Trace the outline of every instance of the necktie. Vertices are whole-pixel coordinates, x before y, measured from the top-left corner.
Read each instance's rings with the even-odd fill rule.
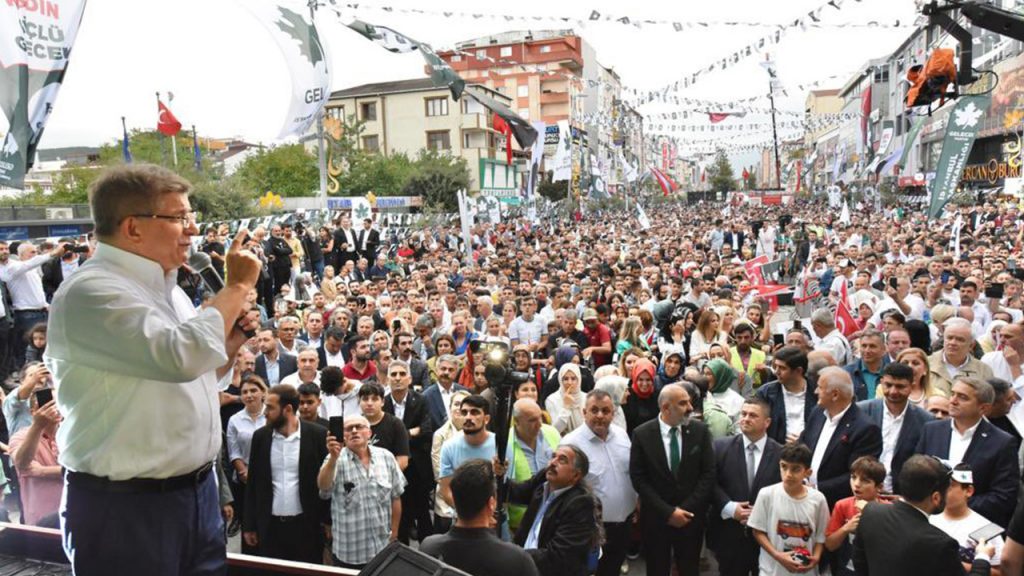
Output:
[[[755,455],[757,451],[757,445],[752,443],[748,447],[746,461],[748,486],[752,491],[756,474]]]
[[[670,429],[670,469],[673,473],[677,470],[680,460],[679,430],[677,426]]]

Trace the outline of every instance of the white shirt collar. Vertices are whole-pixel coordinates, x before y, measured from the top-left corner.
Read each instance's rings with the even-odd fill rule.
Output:
[[[950,420],[951,424],[952,432],[964,440],[972,439],[975,432],[982,421],[981,419],[973,426],[968,429],[962,434],[958,431],[955,424],[955,420],[951,418]]]
[[[943,362],[949,366],[953,366],[959,370],[966,366],[969,362],[971,358],[970,354],[967,355],[963,363],[959,365],[955,365],[950,362],[947,357],[944,351],[942,353]]]
[[[883,405],[884,415],[889,418],[895,420],[899,420],[903,418],[906,414],[909,408],[910,404],[909,399],[905,404],[903,409],[899,415],[893,415],[886,404],[883,398]]]
[[[275,429],[273,432],[273,438],[275,438],[288,442],[297,440],[301,438],[301,431],[302,427],[300,422],[295,431],[292,435],[286,437],[277,430]]]
[[[828,413],[826,410],[825,415],[828,423],[833,425],[833,426],[837,425],[842,418],[848,411],[853,404],[851,403],[842,411],[833,417],[829,417]]]
[[[126,251],[109,244],[98,242],[96,250],[92,260],[100,262],[109,262],[120,270],[123,275],[133,278],[148,287],[160,293],[169,293],[177,284],[177,277],[176,270],[166,274],[158,263],[142,256]]]
[[[766,444],[767,438],[767,434],[763,435],[757,442],[751,442],[746,436],[741,434],[743,441],[745,451],[749,450],[750,444],[756,445],[758,452],[763,452]]]

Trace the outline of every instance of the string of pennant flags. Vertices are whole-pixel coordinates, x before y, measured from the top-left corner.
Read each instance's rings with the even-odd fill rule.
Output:
[[[613,23],[640,29],[651,26],[670,27],[676,32],[683,32],[688,30],[723,27],[730,28],[775,28],[795,25],[807,28],[855,28],[902,29],[915,27],[913,22],[899,19],[883,20],[871,20],[864,22],[849,22],[827,23],[821,21],[821,14],[828,5],[838,10],[843,0],[832,0],[825,5],[809,12],[805,21],[791,24],[756,21],[729,20],[723,21],[689,21],[661,19],[653,19],[625,14],[611,14],[592,9],[588,15],[551,15],[543,16],[501,13],[431,10],[416,8],[404,8],[385,5],[368,4],[364,2],[343,4],[332,1],[332,5],[352,11],[364,10],[391,13],[439,17],[448,19],[491,20],[502,20],[506,22],[553,23],[586,25],[588,23]]]

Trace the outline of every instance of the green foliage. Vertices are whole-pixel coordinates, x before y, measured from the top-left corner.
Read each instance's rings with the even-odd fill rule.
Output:
[[[239,167],[234,176],[238,178],[244,188],[254,192],[257,197],[270,190],[281,197],[301,197],[315,195],[319,189],[319,170],[316,156],[306,150],[302,144],[291,144],[267,148],[246,159]]]
[[[421,196],[425,205],[434,206],[441,206],[450,211],[458,211],[458,205],[456,194],[459,189],[469,189],[470,182],[468,166],[464,158],[425,149],[420,151],[415,163],[415,171],[407,181],[402,190],[404,195]]]
[[[537,184],[537,192],[543,197],[552,201],[558,201],[564,199],[568,196],[568,182],[564,181],[560,182],[553,182],[551,179],[551,172],[545,170],[542,181]]]
[[[386,157],[381,154],[367,154],[356,150],[349,162],[348,169],[339,178],[340,188],[344,196],[362,196],[372,191],[377,196],[394,196],[401,195],[403,188],[416,170],[414,162],[404,154],[394,154]]]
[[[707,174],[712,190],[722,192],[733,190],[736,188],[736,184],[733,170],[724,149],[718,148],[714,162],[708,169]]]
[[[753,169],[748,171],[748,174],[743,183],[745,189],[752,190],[757,189],[757,181],[756,176]]]

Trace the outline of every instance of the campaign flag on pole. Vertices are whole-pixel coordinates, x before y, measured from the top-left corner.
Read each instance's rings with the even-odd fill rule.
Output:
[[[836,327],[846,338],[852,334],[857,331],[856,323],[848,305],[846,298],[842,298],[837,306],[834,319]]]
[[[415,51],[419,49],[419,43],[412,39],[390,28],[383,26],[379,26],[363,22],[357,19],[346,25],[347,26],[370,40],[380,45],[387,50],[396,53],[405,53]]]
[[[52,111],[69,63],[69,59],[85,5],[85,0],[51,0],[45,1],[10,0],[0,3],[0,110],[6,118],[9,129],[0,142],[0,186],[23,189],[25,175],[34,162],[35,153],[47,121]]]
[[[197,171],[201,171],[201,151],[198,143],[196,130],[194,125],[192,126],[193,138],[194,166]]]
[[[511,126],[501,118],[501,116],[494,112],[492,121],[494,130],[500,132],[505,138],[507,158],[507,164],[512,165],[512,133]]]
[[[157,130],[161,133],[167,136],[174,136],[181,131],[182,125],[164,103],[158,99],[158,117]]]
[[[636,203],[638,214],[638,221],[641,226],[642,230],[647,230],[651,228],[651,223],[642,206],[638,200]]]
[[[122,145],[122,149],[123,159],[125,163],[132,163],[133,159],[130,151],[129,140],[129,136],[126,128],[125,117],[122,117],[123,136]]]
[[[669,196],[670,193],[675,191],[678,187],[668,175],[654,167],[650,167],[649,170],[651,174],[656,180],[663,191],[663,196]]]
[[[744,268],[747,275],[750,280],[752,285],[762,285],[765,283],[761,269],[762,266],[769,263],[769,257],[763,254],[744,263]]]
[[[959,187],[963,172],[977,134],[991,100],[991,94],[962,96],[949,116],[934,179],[930,183],[930,202],[928,215],[930,219],[936,219]]]

